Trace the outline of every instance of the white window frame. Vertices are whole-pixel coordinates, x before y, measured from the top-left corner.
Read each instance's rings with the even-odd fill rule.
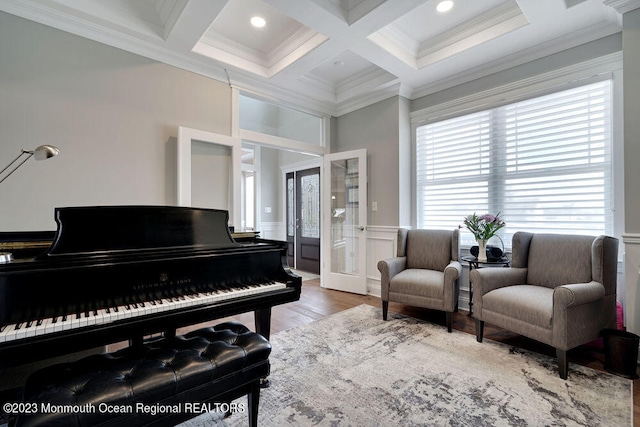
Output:
[[[468,96],[425,108],[411,113],[413,163],[412,168],[412,224],[417,225],[416,131],[418,127],[447,119],[493,108],[540,96],[607,79],[612,79],[612,173],[613,209],[614,213],[613,224],[613,233],[615,237],[621,238],[624,228],[623,138],[622,75],[622,56],[619,52],[606,56],[525,79],[502,86],[474,93]],[[504,242],[508,250],[511,242]]]

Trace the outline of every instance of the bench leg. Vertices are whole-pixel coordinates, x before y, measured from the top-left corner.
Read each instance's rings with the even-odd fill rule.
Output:
[[[260,383],[261,382],[257,381],[252,384],[251,392],[248,396],[249,424],[250,427],[258,427],[258,412],[259,406],[260,388]]]

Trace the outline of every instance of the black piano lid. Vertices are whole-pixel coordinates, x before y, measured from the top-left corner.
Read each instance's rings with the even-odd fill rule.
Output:
[[[53,257],[63,255],[92,254],[114,254],[135,251],[184,248],[201,248],[212,249],[241,247],[232,238],[228,228],[229,213],[225,210],[186,207],[146,205],[142,206],[100,206],[55,208],[55,218],[58,228],[52,247],[41,257]]]

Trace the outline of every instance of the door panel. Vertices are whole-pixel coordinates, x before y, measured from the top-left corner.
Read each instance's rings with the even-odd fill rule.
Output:
[[[320,274],[320,168],[313,168],[306,170],[296,172],[296,227],[295,268],[316,274]]]
[[[286,235],[287,249],[287,262],[290,267],[295,267],[295,236],[296,232],[295,227],[296,220],[295,197],[295,179],[294,172],[290,172],[286,174],[286,227],[287,231]]]
[[[367,204],[366,149],[339,153],[324,155],[323,198],[323,213],[322,217],[323,239],[323,271],[321,277],[321,283],[323,287],[362,294],[367,294],[366,277],[366,238]]]

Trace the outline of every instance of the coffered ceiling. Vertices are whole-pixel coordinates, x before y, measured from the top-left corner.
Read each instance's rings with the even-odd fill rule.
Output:
[[[0,10],[204,75],[317,112],[337,116],[393,95],[400,95],[413,99],[621,31],[622,14],[639,7],[640,0],[454,0],[452,9],[446,13],[435,10],[441,0],[0,0]],[[265,19],[265,27],[255,28],[249,22],[254,15]]]

